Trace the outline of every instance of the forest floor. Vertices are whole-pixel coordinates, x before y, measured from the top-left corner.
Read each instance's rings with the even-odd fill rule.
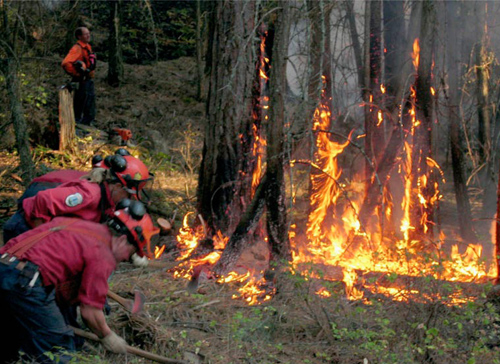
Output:
[[[110,284],[113,291],[131,299],[136,288],[142,291],[148,300],[141,315],[132,315],[110,300],[112,310],[108,318],[112,327],[132,345],[167,357],[192,363],[238,364],[297,363],[456,363],[479,364],[500,363],[500,319],[491,292],[492,284],[473,284],[462,286],[427,278],[402,283],[401,293],[416,289],[423,293],[421,299],[399,301],[385,295],[367,291],[363,300],[347,300],[345,284],[283,272],[276,274],[274,282],[277,293],[271,300],[250,306],[238,296],[239,283],[221,284],[210,278],[202,279],[195,293],[188,289],[188,280],[175,277],[172,271],[151,268],[139,269],[123,263],[112,277]],[[175,218],[175,231],[161,239],[170,247],[159,260],[172,263],[178,254],[175,247],[176,238],[186,213],[195,211],[196,172],[201,156],[204,103],[196,100],[195,66],[192,59],[185,58],[153,65],[126,67],[126,84],[117,89],[108,87],[104,80],[107,65],[101,62],[96,81],[98,111],[97,128],[107,132],[113,125],[132,129],[136,146],[130,149],[134,155],[140,156],[155,174],[151,211],[154,217]],[[52,169],[67,168],[89,170],[91,157],[96,153],[110,154],[117,148],[97,132],[81,133],[77,148],[70,152],[61,152],[40,146],[33,147],[33,153],[38,175]],[[18,171],[18,157],[14,151],[0,150],[0,224],[4,223],[15,211],[17,199],[24,190]],[[75,356],[75,363],[147,363],[151,361],[128,355],[126,359],[89,343],[82,352]],[[242,264],[265,268],[267,252],[264,245],[257,243],[244,254]],[[52,98],[56,98],[58,86],[65,82],[61,74],[42,79]],[[468,298],[458,305],[449,302],[457,292]],[[314,294],[322,285],[332,294],[328,297]],[[40,117],[48,113],[40,110]]]

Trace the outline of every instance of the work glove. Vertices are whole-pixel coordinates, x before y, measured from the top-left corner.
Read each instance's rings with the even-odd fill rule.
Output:
[[[125,340],[114,332],[112,330],[112,332],[100,340],[105,349],[112,352],[120,354],[124,354],[127,353],[127,344]]]
[[[86,70],[85,64],[81,61],[77,61],[73,63],[75,68],[80,74],[84,76],[88,74],[90,72],[87,68]]]
[[[135,267],[136,266],[142,268],[144,268],[148,266],[149,262],[148,258],[144,256],[142,257],[141,257],[136,253],[134,253],[131,257],[131,261]]]
[[[90,72],[96,69],[96,61],[97,63],[96,54],[94,53],[90,53],[89,56],[89,62],[90,64],[88,68]]]

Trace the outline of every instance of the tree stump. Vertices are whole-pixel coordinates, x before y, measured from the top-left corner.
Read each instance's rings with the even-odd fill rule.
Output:
[[[74,92],[66,86],[62,86],[59,90],[59,122],[60,126],[59,135],[59,150],[65,150],[70,149],[74,146],[75,138],[75,118],[73,106],[73,100]]]

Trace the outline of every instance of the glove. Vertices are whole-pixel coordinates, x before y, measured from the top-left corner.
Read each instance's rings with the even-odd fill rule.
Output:
[[[96,54],[94,53],[90,53],[89,56],[89,62],[90,64],[88,69],[90,70],[88,71],[92,71],[96,69],[96,61],[97,63]]]
[[[90,70],[86,69],[85,64],[81,61],[75,61],[74,64],[75,68],[80,74],[85,75],[89,73],[89,71]]]
[[[120,354],[124,354],[127,353],[127,344],[125,340],[114,332],[112,330],[112,332],[100,340],[105,349],[112,352]]]
[[[131,262],[132,260],[133,265],[142,268],[144,268],[148,266],[149,262],[148,258],[144,256],[142,257],[141,258],[138,254],[134,253],[131,257]]]

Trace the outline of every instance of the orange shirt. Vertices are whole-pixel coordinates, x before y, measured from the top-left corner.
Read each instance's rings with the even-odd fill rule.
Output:
[[[76,78],[80,78],[81,74],[77,70],[74,65],[75,62],[80,60],[85,64],[86,69],[90,66],[89,54],[92,53],[92,49],[90,43],[84,43],[78,40],[76,44],[71,48],[69,52],[63,60],[61,65],[66,72]],[[91,71],[89,74],[90,79],[94,77],[95,71]]]

